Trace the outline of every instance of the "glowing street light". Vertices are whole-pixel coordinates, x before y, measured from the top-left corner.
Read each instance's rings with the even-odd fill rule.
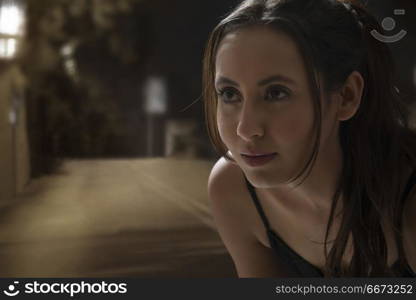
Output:
[[[24,18],[25,20],[23,7],[21,1],[11,0],[4,0],[0,2],[0,58],[9,59],[13,58],[17,51],[18,43],[18,39],[22,36],[23,32]]]

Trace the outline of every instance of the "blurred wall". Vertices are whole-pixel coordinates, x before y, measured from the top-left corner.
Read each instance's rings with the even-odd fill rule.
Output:
[[[3,66],[0,75],[0,180],[0,206],[9,203],[17,193],[21,192],[28,181],[30,172],[29,161],[29,153],[26,126],[26,111],[23,99],[24,78],[19,70],[16,66],[11,65]]]

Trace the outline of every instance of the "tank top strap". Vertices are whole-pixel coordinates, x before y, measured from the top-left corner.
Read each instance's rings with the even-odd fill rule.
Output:
[[[253,201],[260,216],[265,227],[267,232],[268,232],[271,230],[269,222],[266,216],[258,198],[254,187],[247,179],[244,174],[244,180],[245,178],[246,185]]]

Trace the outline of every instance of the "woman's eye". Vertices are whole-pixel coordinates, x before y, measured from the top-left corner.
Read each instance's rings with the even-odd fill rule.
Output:
[[[280,100],[284,98],[289,96],[290,94],[287,90],[281,87],[272,87],[267,90],[265,98],[268,100],[272,101],[275,100]]]
[[[233,88],[224,88],[226,89],[219,90],[217,93],[218,97],[225,103],[233,103],[238,101],[239,100],[238,95],[238,91]]]

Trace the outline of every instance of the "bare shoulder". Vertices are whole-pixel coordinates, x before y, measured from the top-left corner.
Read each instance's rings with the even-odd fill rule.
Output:
[[[243,186],[244,177],[241,169],[237,164],[222,157],[216,162],[211,171],[208,182],[208,189],[210,193],[222,193],[220,194],[228,193],[232,193],[239,192]]]
[[[213,167],[210,174],[208,182],[208,193],[214,216],[220,217],[226,217],[228,221],[238,222],[238,227],[241,228],[241,234],[247,234],[247,238],[251,237],[254,238],[255,236],[253,227],[257,225],[252,219],[258,219],[257,212],[249,194],[245,181],[243,172],[237,164],[224,158],[220,158]]]
[[[231,221],[238,222],[238,226],[243,234],[251,235],[250,225],[247,221],[246,215],[249,211],[250,207],[247,197],[244,184],[244,176],[242,171],[237,164],[224,158],[220,158],[213,167],[210,174],[208,182],[208,193],[212,209],[218,225],[218,222]]]
[[[221,157],[214,166],[209,177],[208,186],[208,192],[215,223],[219,234],[224,244],[233,259],[239,277],[288,277],[287,273],[273,250],[262,245],[254,233],[253,226],[256,226],[253,220],[258,217],[257,213],[248,193],[242,171],[236,164]]]

